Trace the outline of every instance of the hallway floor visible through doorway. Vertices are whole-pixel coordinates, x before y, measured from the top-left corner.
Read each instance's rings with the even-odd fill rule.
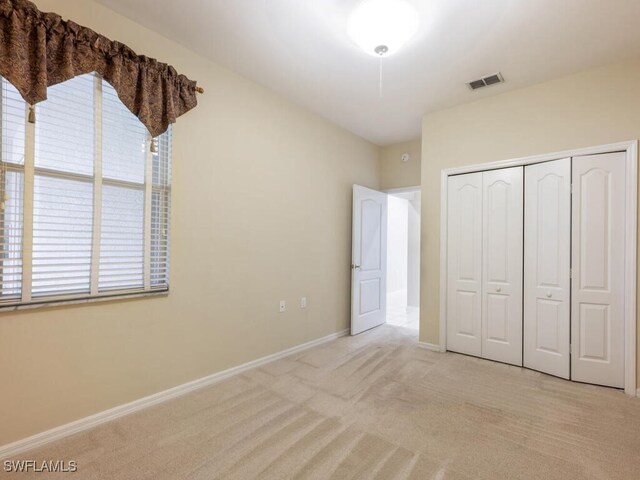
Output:
[[[419,307],[407,307],[406,309],[402,308],[393,309],[388,307],[387,312],[386,323],[390,325],[399,326],[419,331]]]

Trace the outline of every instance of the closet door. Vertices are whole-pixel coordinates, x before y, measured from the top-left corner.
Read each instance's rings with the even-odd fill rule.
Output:
[[[482,219],[482,172],[448,177],[447,244],[447,349],[456,352],[479,356],[481,355],[481,318]]]
[[[524,309],[524,366],[550,374],[568,379],[570,372],[570,292],[571,204],[571,158],[527,166],[525,170]]]
[[[516,365],[522,365],[522,311],[523,213],[523,167],[510,168],[483,172],[483,207],[482,318],[482,357],[489,359]]]
[[[624,386],[624,268],[625,196],[625,153],[613,153],[573,158],[572,241],[572,352],[572,380],[621,388]]]

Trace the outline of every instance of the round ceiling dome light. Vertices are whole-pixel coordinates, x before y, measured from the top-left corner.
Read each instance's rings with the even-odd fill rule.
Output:
[[[418,12],[411,4],[404,0],[363,0],[353,12],[348,20],[348,33],[353,40],[358,45],[367,53],[374,56],[389,56],[396,52],[409,40],[416,34],[419,24]]]

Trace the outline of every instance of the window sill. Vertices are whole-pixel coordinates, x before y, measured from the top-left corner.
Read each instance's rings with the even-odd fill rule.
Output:
[[[130,300],[151,297],[167,297],[169,294],[169,290],[154,291],[130,293],[122,293],[110,295],[64,299],[56,300],[49,299],[49,300],[44,299],[40,302],[36,302],[20,304],[4,305],[0,305],[0,313],[45,308],[51,308],[72,305],[77,305],[99,303],[122,300]]]

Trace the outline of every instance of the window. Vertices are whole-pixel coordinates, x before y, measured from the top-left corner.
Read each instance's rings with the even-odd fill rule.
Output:
[[[167,290],[169,271],[169,220],[171,177],[171,130],[156,139],[151,139],[146,128],[120,101],[114,89],[94,73],[77,77],[48,89],[48,99],[35,107],[36,123],[29,123],[29,109],[15,88],[6,79],[1,79],[0,112],[1,121],[0,208],[0,304],[18,304]]]

